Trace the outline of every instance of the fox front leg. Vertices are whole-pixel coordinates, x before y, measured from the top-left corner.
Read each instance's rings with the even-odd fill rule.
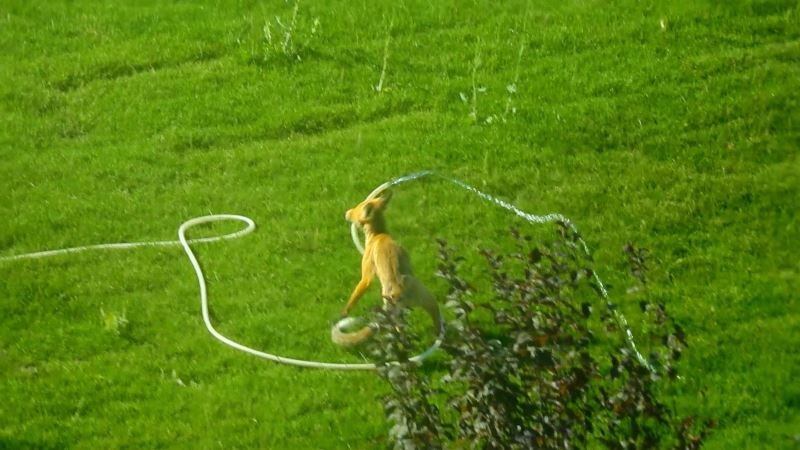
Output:
[[[342,316],[347,316],[349,312],[354,306],[357,301],[362,297],[371,283],[371,280],[362,278],[362,279],[357,285],[351,295],[345,307],[342,312]]]
[[[362,274],[361,279],[354,289],[347,302],[345,307],[342,312],[342,316],[347,316],[356,303],[364,294],[370,285],[374,276],[374,268],[368,258],[364,258],[362,261]]]

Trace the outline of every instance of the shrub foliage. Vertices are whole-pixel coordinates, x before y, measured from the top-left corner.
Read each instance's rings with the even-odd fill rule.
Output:
[[[699,448],[713,422],[680,417],[664,402],[666,388],[679,377],[675,365],[687,345],[684,330],[668,315],[665,306],[647,301],[647,250],[628,245],[624,248],[636,286],[628,290],[641,298],[640,305],[648,322],[646,339],[653,343],[648,369],[637,359],[615,317],[613,304],[607,303],[598,280],[593,275],[591,258],[585,253],[579,236],[565,224],[557,226],[557,238],[550,243],[533,245],[531,238],[512,231],[518,249],[506,255],[480,250],[487,264],[487,292],[480,292],[458,274],[463,260],[443,241],[439,241],[439,276],[449,284],[446,305],[452,315],[443,349],[447,356],[437,367],[424,372],[407,360],[418,347],[417,338],[407,327],[405,310],[389,307],[377,312],[378,337],[370,344],[372,353],[383,363],[377,373],[391,385],[391,392],[384,397],[386,415],[391,424],[389,439],[392,448],[566,449],[603,446],[610,448]]]

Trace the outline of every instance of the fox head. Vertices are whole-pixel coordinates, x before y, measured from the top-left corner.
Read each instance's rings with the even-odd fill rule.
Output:
[[[353,223],[361,224],[362,226],[382,221],[382,213],[389,201],[392,195],[391,191],[387,189],[381,192],[377,197],[363,201],[354,207],[348,210],[345,215],[345,219]]]

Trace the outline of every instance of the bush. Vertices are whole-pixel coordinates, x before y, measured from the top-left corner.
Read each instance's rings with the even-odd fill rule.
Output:
[[[440,240],[438,276],[449,284],[446,306],[454,315],[442,348],[448,356],[439,370],[424,372],[407,362],[419,339],[407,330],[404,310],[390,307],[378,313],[378,332],[371,346],[372,351],[383,363],[378,373],[393,388],[384,398],[385,411],[392,426],[388,439],[392,448],[566,449],[603,446],[610,448],[698,448],[714,422],[697,423],[693,418],[679,418],[664,402],[662,392],[679,377],[675,366],[687,344],[684,332],[667,313],[664,304],[655,305],[645,299],[640,304],[648,320],[649,340],[656,342],[645,366],[624,336],[627,330],[604,295],[605,290],[591,268],[591,261],[578,234],[566,224],[558,225],[557,239],[547,245],[531,246],[532,239],[512,230],[518,249],[505,257],[485,249],[480,252],[488,263],[489,290],[478,300],[480,292],[457,274],[462,261],[445,242]],[[647,297],[647,251],[630,245],[624,248],[637,286],[628,291]]]

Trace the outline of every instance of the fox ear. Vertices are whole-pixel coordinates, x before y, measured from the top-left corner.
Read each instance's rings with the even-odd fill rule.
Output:
[[[362,219],[366,221],[371,219],[371,217],[373,210],[373,204],[369,203],[365,203],[362,209]]]
[[[378,199],[378,204],[381,208],[385,207],[388,203],[392,196],[392,190],[388,189],[385,189],[380,193],[376,199],[377,201]]]

